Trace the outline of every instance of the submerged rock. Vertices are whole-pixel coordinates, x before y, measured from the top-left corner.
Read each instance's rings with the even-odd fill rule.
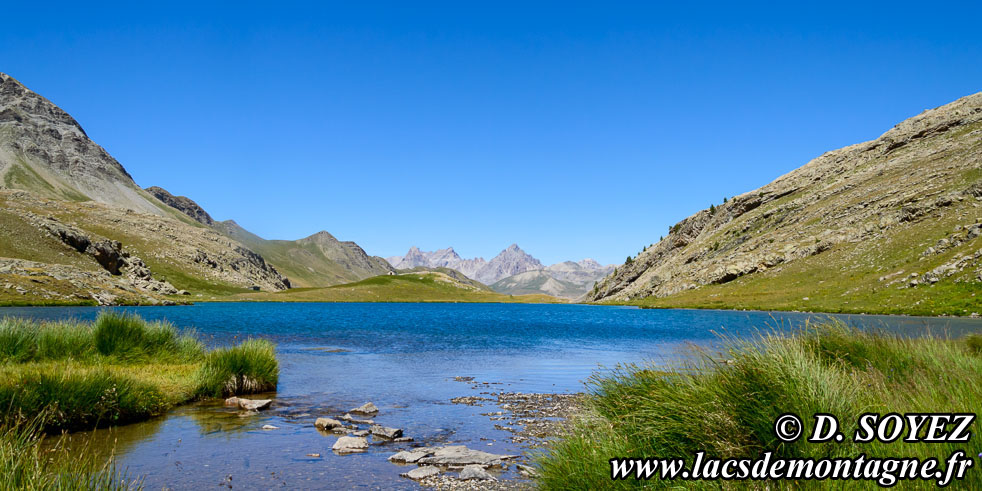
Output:
[[[430,477],[438,475],[442,472],[440,469],[434,466],[424,466],[422,467],[418,467],[406,473],[400,475],[414,480],[421,480]]]
[[[342,420],[357,424],[365,424],[370,425],[374,424],[374,421],[370,419],[366,419],[366,420],[354,418],[351,414],[347,413],[341,417]]]
[[[365,438],[357,437],[341,436],[331,448],[336,452],[342,454],[364,452],[369,446],[367,441]]]

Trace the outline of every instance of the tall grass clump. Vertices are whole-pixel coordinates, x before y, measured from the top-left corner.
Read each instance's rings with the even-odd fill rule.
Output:
[[[0,425],[0,489],[15,489],[34,490],[51,489],[96,490],[137,489],[142,483],[138,480],[130,480],[116,469],[113,459],[99,460],[93,454],[67,448],[68,438],[63,436],[51,444],[41,444],[44,436],[40,420],[33,420],[20,425]]]
[[[207,354],[197,377],[197,396],[202,397],[223,397],[240,394],[258,393],[274,390],[278,381],[279,369],[274,346],[270,341],[259,339],[248,339],[239,345],[229,348],[217,349]]]
[[[53,323],[42,323],[28,319],[14,318],[2,318],[0,322],[0,362],[19,363],[44,360],[82,359],[91,357],[96,354],[93,342],[93,334],[91,325],[69,321]]]
[[[771,451],[775,457],[815,458],[836,457],[908,457],[945,459],[957,450],[964,450],[971,459],[982,450],[978,442],[958,443],[881,442],[857,443],[852,440],[861,413],[977,412],[982,403],[982,337],[952,340],[927,337],[914,339],[877,332],[862,331],[835,323],[811,328],[790,336],[764,335],[749,341],[728,340],[727,363],[700,354],[696,361],[664,372],[634,365],[590,379],[586,410],[565,436],[540,457],[540,486],[546,489],[578,489],[634,487],[744,487],[770,488],[843,486],[843,481],[756,482],[678,481],[610,480],[611,457],[685,458],[689,464],[699,450],[714,458],[754,458]],[[790,444],[776,439],[773,422],[788,411],[801,417],[809,434],[815,413],[831,413],[837,417],[844,442],[808,443],[804,437]],[[982,473],[973,467],[958,485],[982,490]],[[845,481],[849,488],[877,488],[874,481]],[[934,487],[934,481],[916,481],[907,485]]]
[[[203,351],[202,343],[190,335],[180,335],[173,325],[163,322],[148,322],[135,315],[109,311],[105,311],[99,315],[94,325],[94,341],[97,351],[104,356],[112,356],[122,359],[132,359],[162,357],[190,360],[200,356]]]
[[[0,407],[4,412],[3,420],[10,423],[29,421],[37,418],[44,428],[75,430],[138,421],[163,412],[169,405],[163,393],[155,385],[98,368],[65,367],[65,370],[52,370],[42,366],[29,366],[13,370],[0,371],[6,380],[0,386]]]

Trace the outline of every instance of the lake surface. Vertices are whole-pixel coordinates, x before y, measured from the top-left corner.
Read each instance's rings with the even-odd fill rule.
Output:
[[[568,305],[470,304],[387,304],[205,303],[192,306],[123,308],[149,319],[165,319],[182,328],[194,328],[209,346],[227,345],[247,337],[264,337],[277,343],[281,372],[275,409],[245,418],[214,403],[185,406],[148,422],[74,436],[78,439],[92,438],[93,451],[113,449],[130,475],[143,475],[148,489],[173,488],[183,489],[232,484],[235,488],[331,489],[336,488],[414,488],[418,485],[398,475],[412,468],[389,464],[387,457],[410,444],[373,444],[367,453],[341,456],[331,453],[336,436],[317,432],[312,423],[319,416],[336,417],[369,400],[382,408],[375,421],[386,426],[401,428],[419,444],[458,444],[498,454],[519,454],[526,451],[482,413],[501,410],[491,402],[482,407],[452,404],[449,399],[492,391],[566,393],[584,391],[584,382],[591,374],[624,363],[672,364],[684,358],[692,345],[712,351],[720,348],[718,333],[745,338],[763,330],[791,331],[810,321],[827,320],[830,315],[698,310],[645,310],[627,307]],[[916,336],[927,334],[957,336],[982,331],[982,319],[842,315],[835,317],[847,323]],[[49,319],[95,319],[99,307],[36,307],[32,308],[0,308],[0,314]],[[453,380],[458,376],[489,384],[476,385]],[[279,427],[275,430],[261,430],[266,423]],[[515,478],[514,470],[503,473],[504,478]]]

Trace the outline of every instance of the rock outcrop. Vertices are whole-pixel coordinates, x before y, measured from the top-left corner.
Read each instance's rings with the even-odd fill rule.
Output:
[[[174,196],[166,190],[157,186],[152,186],[144,189],[149,193],[165,204],[183,213],[203,225],[212,226],[215,222],[211,216],[200,206],[196,202],[185,196]]]

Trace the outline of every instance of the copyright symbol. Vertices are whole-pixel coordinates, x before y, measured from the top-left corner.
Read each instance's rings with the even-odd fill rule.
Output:
[[[802,421],[797,415],[789,413],[785,413],[776,420],[774,427],[775,435],[781,440],[787,442],[792,442],[797,440],[801,435],[803,431]]]

